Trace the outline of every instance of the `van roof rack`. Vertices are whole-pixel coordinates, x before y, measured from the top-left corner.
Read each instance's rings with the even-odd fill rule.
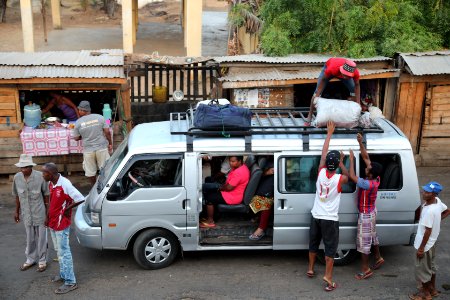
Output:
[[[245,151],[251,152],[251,136],[256,135],[293,134],[302,135],[303,147],[303,151],[309,151],[309,134],[326,134],[326,128],[317,128],[313,126],[305,126],[304,123],[306,121],[309,107],[296,107],[294,108],[254,108],[250,109],[253,114],[252,120],[250,128],[241,130],[233,129],[205,130],[200,128],[194,127],[193,123],[194,119],[194,109],[190,108],[185,112],[174,112],[170,113],[170,126],[171,134],[178,135],[186,135],[187,151],[193,151],[193,141],[194,137],[241,137],[245,138]],[[377,124],[374,122],[370,128],[355,127],[351,129],[345,128],[336,128],[334,132],[338,134],[375,133],[382,133],[385,131]]]

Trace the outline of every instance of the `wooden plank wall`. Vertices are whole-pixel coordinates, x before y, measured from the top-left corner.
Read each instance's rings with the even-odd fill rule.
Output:
[[[14,164],[18,162],[20,155],[23,151],[20,137],[11,137],[9,138],[0,138],[0,175],[9,175],[17,173],[18,169]],[[37,164],[36,169],[41,170],[42,165],[48,162],[52,162],[56,163],[60,172],[63,172],[65,168],[69,174],[73,172],[83,172],[82,163],[83,159],[82,154],[69,154],[71,155],[47,156],[37,156],[33,157],[33,161]],[[114,128],[114,148],[115,150],[123,139],[123,135],[119,130],[119,128]]]
[[[425,109],[422,136],[420,144],[420,149],[419,153],[421,158],[422,164],[428,166],[450,166],[450,84],[442,85],[432,86],[427,92],[427,99]]]
[[[408,138],[410,142],[414,153],[418,153],[419,140],[421,128],[422,112],[425,98],[426,82],[402,82],[400,85],[400,92],[398,102],[396,109],[395,119],[394,123],[399,127]]]
[[[14,88],[0,88],[0,124],[17,123],[21,123],[19,100],[18,94],[18,90]]]

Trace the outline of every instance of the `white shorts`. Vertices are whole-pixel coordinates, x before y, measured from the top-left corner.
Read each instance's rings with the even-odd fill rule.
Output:
[[[85,172],[85,176],[87,177],[91,177],[96,176],[98,170],[103,167],[106,161],[110,156],[108,150],[109,149],[101,149],[103,150],[99,150],[92,152],[87,152],[83,153],[83,168]]]

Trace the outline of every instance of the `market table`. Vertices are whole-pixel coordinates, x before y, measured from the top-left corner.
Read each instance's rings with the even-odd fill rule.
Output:
[[[73,153],[82,153],[83,149],[82,145],[82,141],[75,141],[73,138],[73,129],[68,129],[63,127],[43,129],[34,129],[25,125],[20,135],[24,153],[35,156],[65,155]]]

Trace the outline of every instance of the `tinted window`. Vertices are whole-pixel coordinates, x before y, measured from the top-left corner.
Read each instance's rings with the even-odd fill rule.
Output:
[[[403,183],[402,183],[401,160],[399,154],[369,154],[369,157],[372,162],[376,162],[380,163],[383,167],[380,177],[381,182],[378,190],[401,190]],[[364,161],[360,157],[360,177],[365,177],[365,169],[366,167]]]
[[[285,181],[284,185],[285,187],[285,192],[298,193],[307,193],[314,194],[316,191],[316,184],[320,160],[320,156],[303,156],[299,157],[287,157],[284,159]],[[353,193],[355,190],[355,184],[352,182],[342,186],[343,193]],[[347,155],[343,161],[347,168],[349,167],[349,159]],[[340,174],[341,170],[338,168],[336,173]]]

